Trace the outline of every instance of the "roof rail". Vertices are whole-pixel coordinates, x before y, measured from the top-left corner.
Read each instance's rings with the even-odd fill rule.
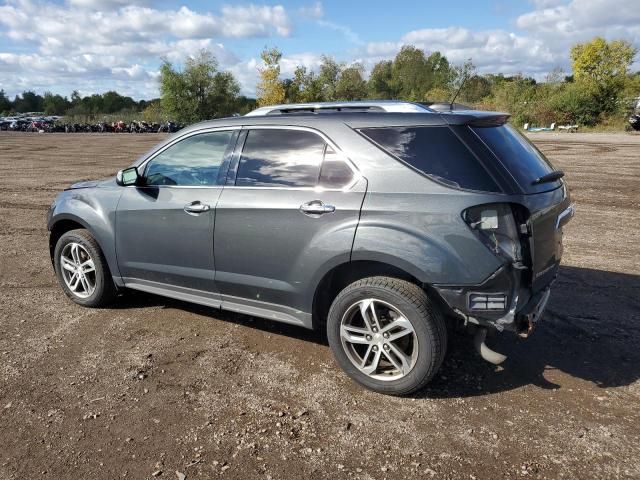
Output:
[[[412,102],[398,101],[360,101],[338,102],[326,102],[310,103],[288,104],[275,105],[258,108],[246,114],[245,116],[251,116],[274,115],[296,113],[306,113],[359,112],[377,112],[400,113],[424,113],[433,112],[433,110],[424,105]]]

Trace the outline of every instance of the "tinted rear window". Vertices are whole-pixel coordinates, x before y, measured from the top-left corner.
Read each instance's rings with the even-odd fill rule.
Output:
[[[555,170],[543,154],[525,137],[509,124],[496,127],[472,127],[472,129],[491,150],[521,186],[526,193],[533,193],[546,191],[560,187],[560,182],[556,181],[532,186],[532,181]]]
[[[359,131],[387,152],[435,180],[450,186],[466,189],[482,191],[499,192],[500,189],[492,178],[471,152],[447,126],[435,127],[400,127],[364,128]]]
[[[299,187],[313,187],[317,184],[324,153],[325,143],[322,138],[311,132],[295,130],[275,129],[258,129],[249,131],[241,156],[235,186]]]

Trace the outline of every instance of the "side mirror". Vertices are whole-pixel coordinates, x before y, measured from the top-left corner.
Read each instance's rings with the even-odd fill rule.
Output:
[[[140,178],[137,167],[130,167],[117,172],[116,179],[117,184],[121,186],[136,185],[140,183]]]

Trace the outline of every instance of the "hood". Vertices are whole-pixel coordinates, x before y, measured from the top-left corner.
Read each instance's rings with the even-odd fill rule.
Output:
[[[115,180],[115,176],[104,179],[84,181],[72,184],[66,190],[80,189],[85,188],[99,188],[99,187],[115,185],[116,184]]]

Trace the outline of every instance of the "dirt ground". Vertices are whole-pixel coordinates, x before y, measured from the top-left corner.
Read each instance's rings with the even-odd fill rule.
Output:
[[[73,182],[112,175],[162,138],[156,135],[0,134],[0,451],[0,480],[53,479],[179,478],[185,478],[352,479],[640,478],[640,136],[628,134],[534,134],[532,138],[566,176],[578,213],[566,229],[563,265],[543,324],[527,341],[507,334],[492,341],[494,348],[510,356],[501,368],[480,361],[466,336],[453,337],[444,367],[427,389],[413,398],[390,398],[361,389],[341,372],[317,333],[144,294],[125,295],[114,309],[88,310],[71,303],[57,286],[49,258],[44,213],[58,191]]]

